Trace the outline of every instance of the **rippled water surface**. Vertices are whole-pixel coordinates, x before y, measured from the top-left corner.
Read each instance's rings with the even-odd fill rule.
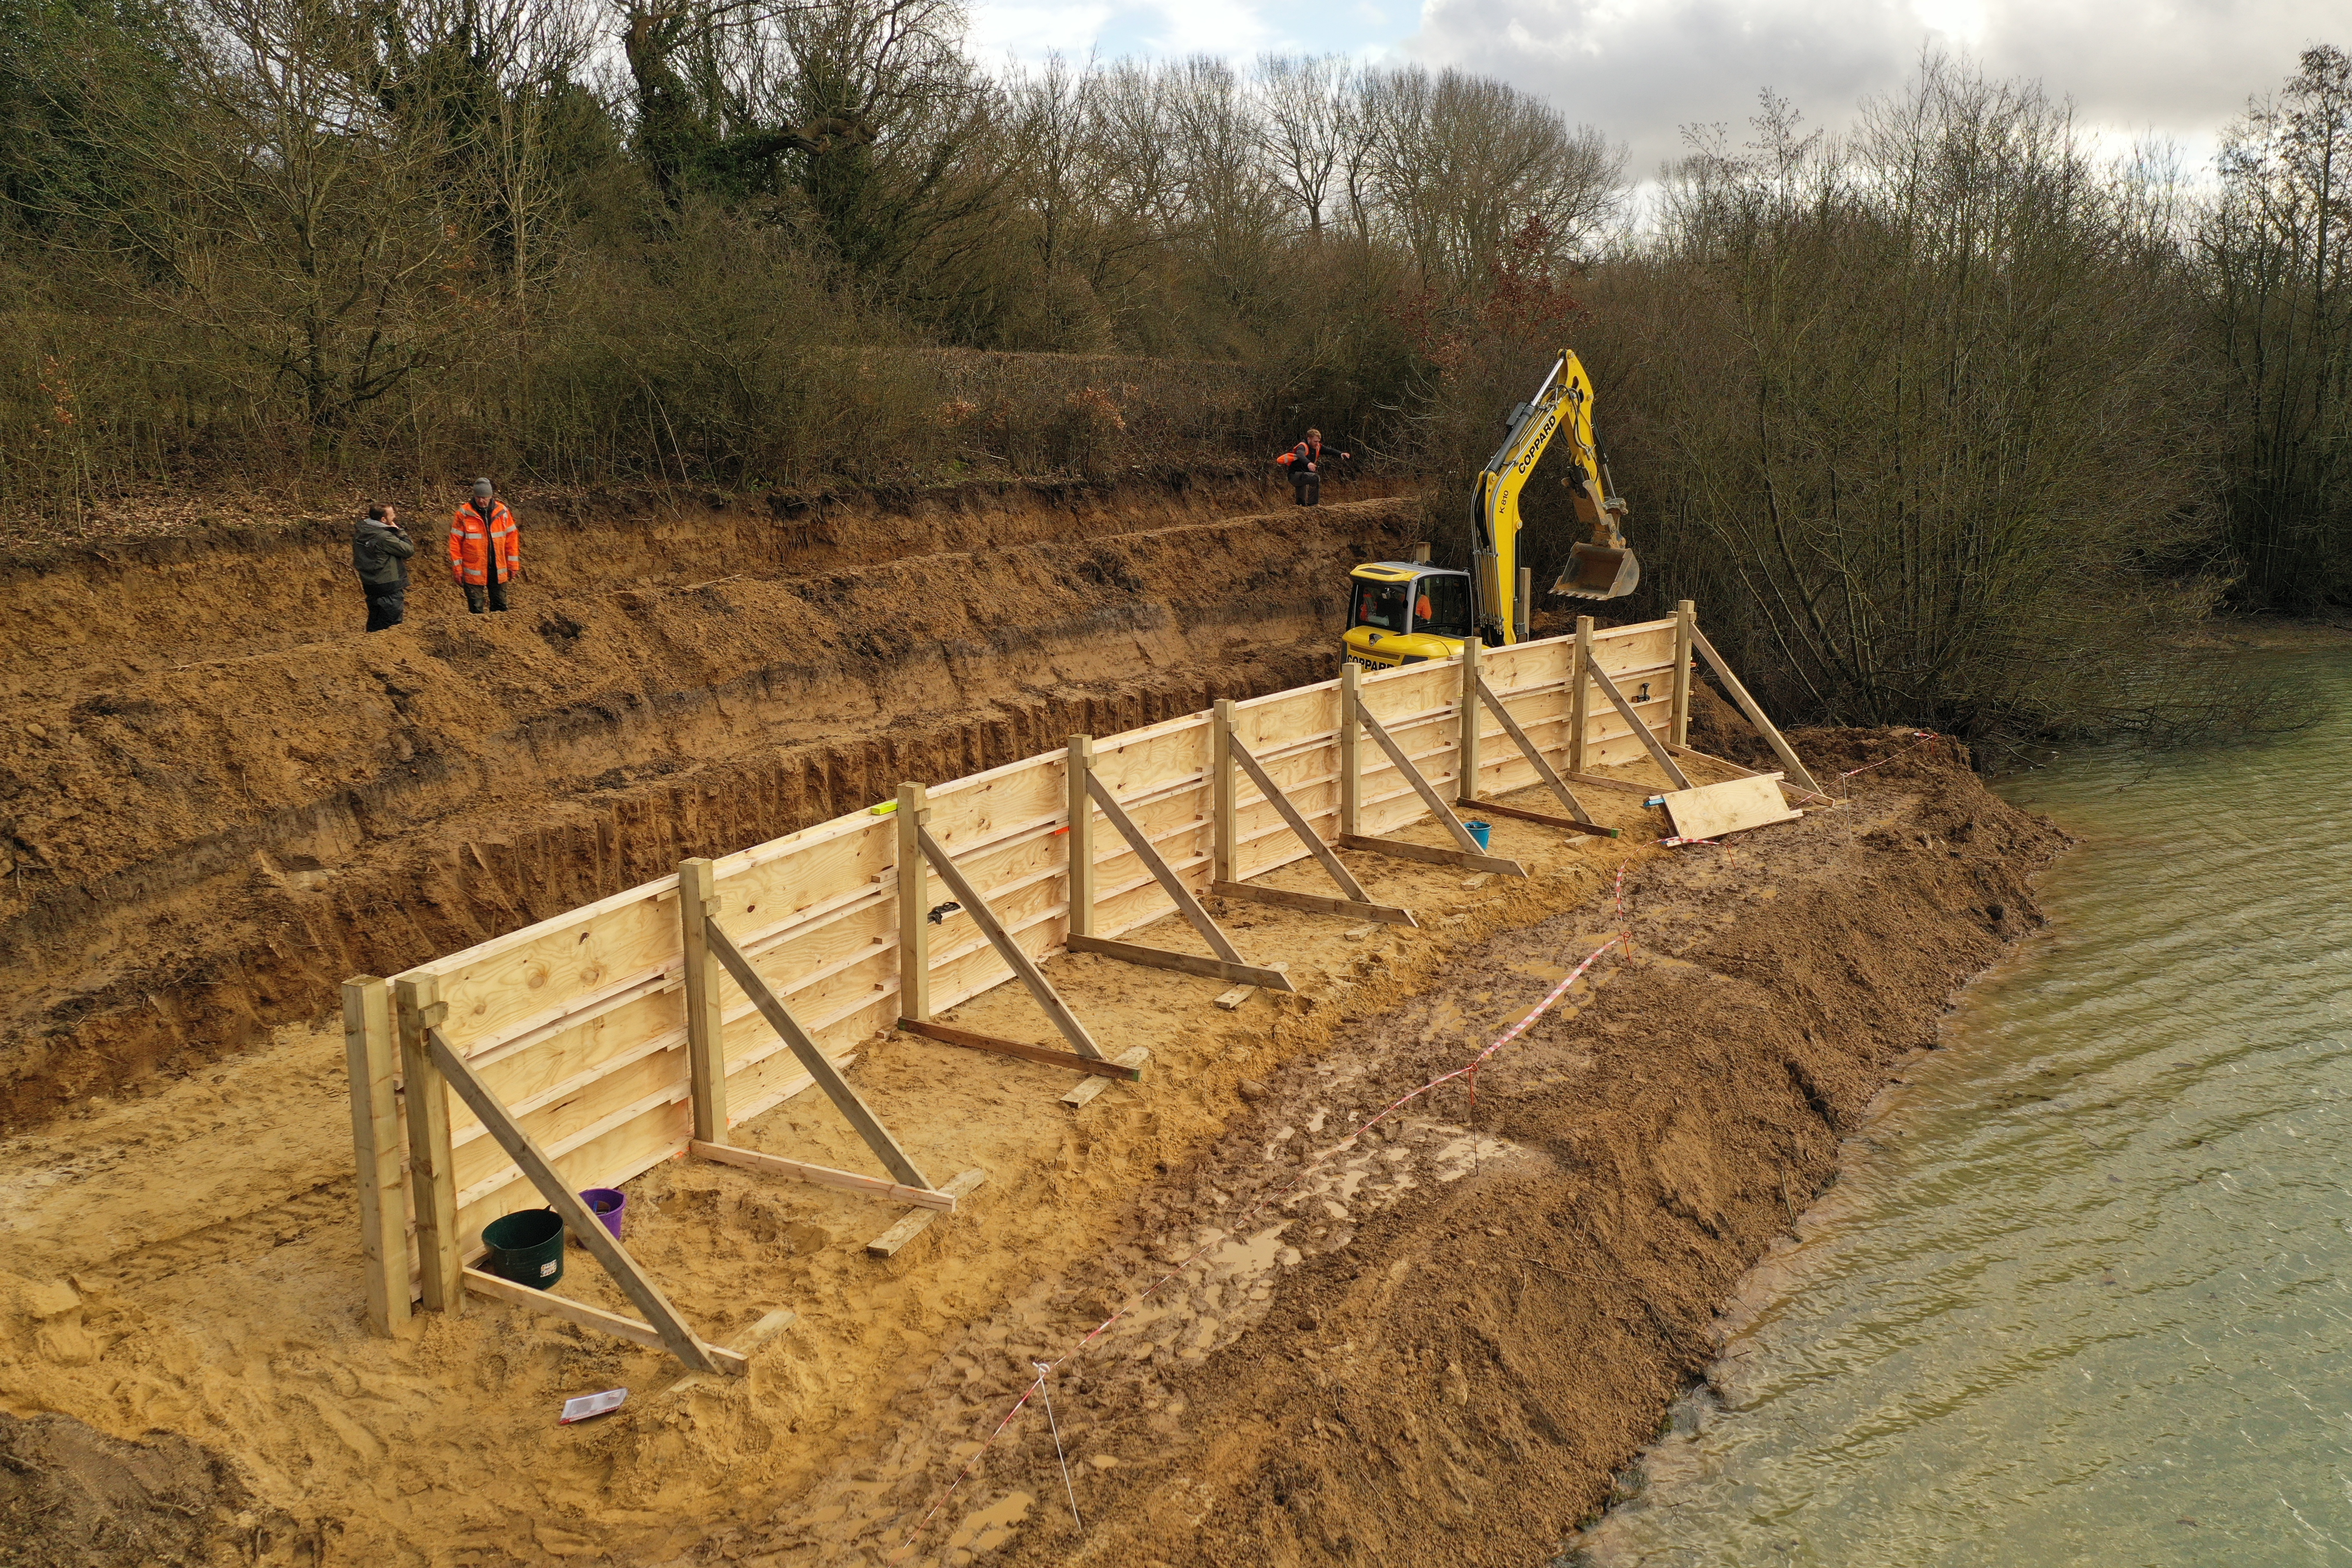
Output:
[[[2080,753],[2003,787],[2084,840],[2041,884],[2052,926],[1962,1002],[1937,1052],[1879,1102],[1839,1186],[1804,1220],[1804,1241],[1750,1281],[1752,1316],[1717,1374],[1726,1400],[1689,1399],[1645,1467],[1645,1489],[1583,1539],[1588,1560],[1609,1568],[1752,1564],[1897,1565],[2352,1564],[2352,657],[2299,660],[2339,698],[2319,727],[2253,746],[2166,756]]]

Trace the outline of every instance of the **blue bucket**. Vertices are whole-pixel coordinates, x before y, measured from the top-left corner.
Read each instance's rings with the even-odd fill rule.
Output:
[[[1470,820],[1464,825],[1474,837],[1482,853],[1489,848],[1491,830],[1491,825],[1482,820]]]

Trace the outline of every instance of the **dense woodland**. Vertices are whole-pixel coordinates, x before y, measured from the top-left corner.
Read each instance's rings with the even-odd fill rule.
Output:
[[[0,512],[10,533],[71,534],[145,492],[415,486],[489,470],[517,488],[671,484],[740,490],[1256,462],[1315,423],[1374,465],[1430,477],[1434,536],[1454,546],[1469,475],[1562,342],[1580,350],[1600,383],[1603,435],[1650,574],[1634,612],[1691,595],[1803,713],[2011,738],[2166,717],[2132,706],[2156,646],[2215,607],[2304,610],[2352,602],[2352,58],[2316,47],[2231,126],[2212,170],[2108,156],[2044,91],[1937,60],[1843,127],[1810,128],[1774,99],[1693,132],[1669,169],[1632,171],[1611,134],[1497,81],[1322,58],[1090,63],[992,72],[969,57],[953,0],[0,0]],[[1566,507],[1549,491],[1533,504],[1541,570],[1565,552]]]

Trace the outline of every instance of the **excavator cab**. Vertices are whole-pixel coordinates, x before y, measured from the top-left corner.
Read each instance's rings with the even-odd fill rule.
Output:
[[[1381,562],[1357,566],[1350,574],[1351,603],[1348,626],[1343,635],[1342,658],[1370,667],[1384,668],[1456,657],[1473,627],[1471,579],[1469,573],[1434,567],[1423,563]]]

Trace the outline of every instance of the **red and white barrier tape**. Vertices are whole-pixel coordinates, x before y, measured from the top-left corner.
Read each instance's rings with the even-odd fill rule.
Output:
[[[1337,1142],[1307,1157],[1292,1179],[1261,1194],[1232,1220],[1234,1229],[1244,1226],[1264,1207],[1297,1187],[1320,1163],[1353,1145],[1361,1134],[1418,1098],[1455,1079],[1467,1078],[1475,1109],[1475,1072],[1488,1058],[1526,1033],[1613,946],[1631,943],[1630,929],[1608,937],[1525,1015],[1468,1062],[1410,1091],[1362,1122]],[[1039,1371],[952,1481],[910,1531],[898,1550],[902,1552],[920,1535],[1030,1400],[1040,1394],[1050,1373],[1082,1352],[1225,1239],[1230,1230],[1200,1247],[1052,1362],[1032,1363]],[[1617,915],[1623,921],[1625,866],[1618,866],[1613,890]]]

